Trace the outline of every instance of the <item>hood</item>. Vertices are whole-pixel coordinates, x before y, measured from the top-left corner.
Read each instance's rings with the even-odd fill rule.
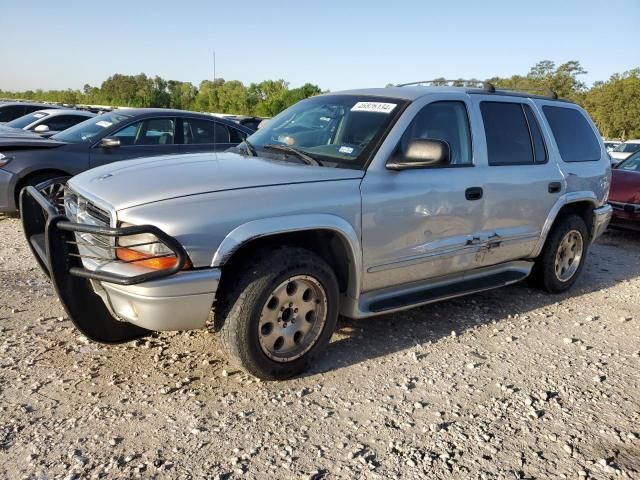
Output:
[[[38,135],[28,131],[18,130],[17,133],[10,133],[0,132],[0,152],[23,149],[53,148],[65,145],[65,143],[56,141],[51,139],[46,139]]]
[[[609,196],[609,200],[617,202],[640,204],[640,172],[628,171],[617,169],[613,169]]]
[[[100,200],[118,210],[153,202],[191,195],[238,189],[244,189],[287,184],[354,179],[361,179],[365,171],[305,165],[291,162],[278,161],[259,157],[249,157],[230,152],[183,155],[170,155],[123,161],[102,166],[82,173],[72,178],[69,183],[70,187],[79,194]]]

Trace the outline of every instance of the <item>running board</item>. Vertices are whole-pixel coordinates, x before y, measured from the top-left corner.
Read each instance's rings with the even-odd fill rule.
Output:
[[[467,276],[460,279],[415,287],[394,293],[390,292],[384,295],[374,296],[363,313],[367,311],[370,316],[409,308],[465,295],[484,291],[512,284],[525,279],[529,275],[533,262],[518,262],[517,268],[491,269],[487,271],[470,272]]]

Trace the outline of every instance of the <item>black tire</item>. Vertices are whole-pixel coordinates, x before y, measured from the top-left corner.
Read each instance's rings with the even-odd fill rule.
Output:
[[[316,355],[327,345],[336,326],[339,307],[339,291],[337,279],[332,269],[320,256],[304,248],[284,247],[274,250],[265,250],[248,261],[226,282],[222,292],[220,301],[216,306],[216,318],[220,315],[221,326],[219,338],[230,362],[260,379],[273,380],[289,378],[308,369]],[[314,343],[298,358],[288,361],[275,361],[266,354],[260,342],[259,323],[263,309],[279,285],[297,275],[312,277],[321,285],[326,295],[326,315],[324,324]]]
[[[15,198],[16,212],[14,212],[14,216],[19,216],[19,207],[20,209],[19,201],[21,190],[29,186],[33,186],[36,187],[40,184],[53,179],[58,178],[67,178],[63,174],[49,173],[34,173],[27,177],[18,184],[15,194]]]
[[[575,283],[584,267],[586,261],[590,239],[587,227],[584,221],[580,216],[573,214],[569,214],[557,220],[547,238],[546,242],[540,255],[536,260],[531,276],[532,284],[537,287],[550,293],[561,293],[567,290]],[[578,232],[582,240],[582,251],[577,268],[568,279],[560,279],[556,270],[556,256],[563,240],[572,231]]]

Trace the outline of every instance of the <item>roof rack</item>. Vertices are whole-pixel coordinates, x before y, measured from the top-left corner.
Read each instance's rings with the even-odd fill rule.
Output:
[[[435,79],[431,80],[419,81],[400,84],[394,85],[397,87],[413,86],[427,84],[431,84],[437,86],[459,86],[464,87],[481,86],[483,90],[491,93],[495,92],[495,86],[489,82],[473,79],[468,80],[466,79]]]
[[[419,81],[394,85],[397,87],[414,86],[426,84],[431,84],[435,86],[449,86],[472,87],[480,86],[484,93],[508,94],[516,96],[533,96],[540,98],[559,100],[557,93],[551,89],[539,89],[533,88],[519,89],[510,89],[504,88],[496,89],[495,85],[490,82],[473,79],[469,80],[463,79],[455,79],[451,80],[443,79],[435,79],[433,80]],[[537,93],[540,95],[527,95],[527,92]]]

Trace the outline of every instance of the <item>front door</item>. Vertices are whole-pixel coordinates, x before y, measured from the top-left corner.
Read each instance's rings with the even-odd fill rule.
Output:
[[[441,167],[395,171],[379,168],[369,169],[361,185],[363,220],[362,228],[363,258],[363,291],[369,291],[395,285],[438,278],[473,268],[483,240],[477,237],[483,222],[484,199],[482,195],[483,170],[475,164],[471,128],[469,118],[469,105],[466,100],[436,100],[425,105],[419,110],[402,135],[393,155],[402,155],[412,139],[434,139],[446,141],[450,145],[451,157],[450,165]]]

